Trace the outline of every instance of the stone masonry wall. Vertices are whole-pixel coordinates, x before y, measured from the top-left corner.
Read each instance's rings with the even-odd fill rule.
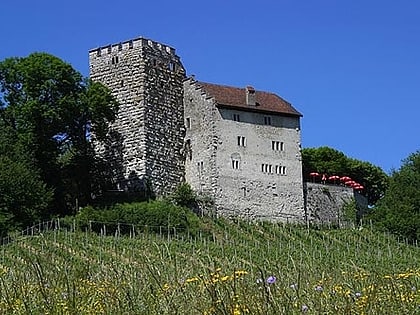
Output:
[[[120,103],[120,108],[116,122],[112,125],[108,143],[98,147],[98,151],[111,163],[111,167],[114,171],[114,177],[116,188],[128,190],[143,190],[148,183],[154,192],[158,194],[171,191],[182,179],[184,175],[184,166],[182,149],[184,132],[183,125],[182,83],[185,76],[185,71],[173,48],[142,38],[132,40],[95,49],[89,51],[90,71],[91,78],[104,84],[109,87]]]
[[[272,125],[264,125],[264,118],[265,114],[216,108],[214,100],[201,90],[194,80],[190,79],[184,82],[184,99],[186,126],[186,179],[195,190],[211,196],[215,203],[217,214],[230,217],[240,217],[251,220],[291,221],[304,222],[303,190],[300,148],[300,131],[299,118],[276,115],[271,115]],[[283,142],[283,149],[273,150],[272,141]],[[245,138],[245,145],[238,145],[238,136]],[[233,121],[233,114],[240,115],[240,122]],[[270,170],[263,169],[264,165],[271,166]]]
[[[217,168],[219,188],[217,196],[219,211],[229,216],[239,216],[251,220],[264,220],[288,222],[304,222],[304,216],[302,172],[300,149],[300,130],[299,117],[291,117],[264,113],[240,111],[229,109],[218,109],[217,130],[220,130],[217,154]],[[238,144],[238,137],[245,138],[245,145]],[[264,122],[266,116],[270,117],[271,124],[266,126]],[[241,121],[237,122],[233,119],[234,114],[239,115]],[[233,168],[235,161],[239,161],[239,168]],[[273,141],[278,144],[273,150]]]
[[[186,130],[185,143],[185,154],[186,158],[185,165],[185,170],[186,180],[196,192],[202,193],[214,198],[217,190],[218,182],[217,184],[216,163],[217,137],[215,119],[215,108],[213,99],[208,97],[200,88],[193,79],[189,79],[184,82],[184,110]]]
[[[367,207],[367,198],[355,191],[351,188],[339,185],[325,185],[317,183],[306,182],[304,186],[305,199],[307,216],[308,223],[315,224],[331,224],[340,226],[347,222],[343,211],[343,207],[350,202],[355,201],[358,212],[357,216],[360,217],[360,215]]]

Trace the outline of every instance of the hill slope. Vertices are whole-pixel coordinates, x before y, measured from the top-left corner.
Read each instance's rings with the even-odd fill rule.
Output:
[[[250,314],[325,314],[417,314],[420,306],[420,248],[398,243],[392,238],[367,229],[355,230],[308,230],[288,225],[234,223],[218,220],[211,223],[207,236],[189,237],[171,234],[141,234],[133,238],[117,236],[103,236],[90,233],[57,230],[31,237],[25,237],[3,246],[0,261],[0,313],[31,314]]]

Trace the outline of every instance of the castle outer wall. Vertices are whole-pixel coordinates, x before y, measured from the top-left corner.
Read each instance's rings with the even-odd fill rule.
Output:
[[[185,77],[185,71],[179,57],[175,53],[174,48],[143,38],[133,40],[94,49],[89,52],[90,76],[92,80],[101,82],[109,88],[120,103],[120,107],[116,121],[111,127],[108,143],[96,149],[110,163],[114,173],[115,189],[137,191],[148,189],[159,195],[172,191],[184,178],[184,167],[183,144],[184,133],[183,98],[183,81]]]

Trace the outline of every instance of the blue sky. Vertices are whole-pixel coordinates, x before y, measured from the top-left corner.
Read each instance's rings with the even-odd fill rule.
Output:
[[[93,48],[142,36],[170,45],[176,49],[189,75],[194,74],[198,80],[241,87],[252,85],[257,89],[276,93],[292,103],[304,116],[302,120],[302,147],[328,146],[341,151],[350,157],[373,163],[388,172],[393,168],[399,168],[403,159],[420,148],[420,0],[353,0],[349,1],[331,0],[271,0],[158,1],[125,0],[111,1],[87,0],[60,1],[54,0],[2,0],[0,7],[0,28],[2,35],[0,50],[0,61],[8,57],[25,56],[35,51],[48,52],[68,62],[84,75],[88,76],[88,50]]]

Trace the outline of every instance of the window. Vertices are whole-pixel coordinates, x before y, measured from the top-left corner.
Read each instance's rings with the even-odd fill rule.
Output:
[[[122,46],[121,42],[118,46],[118,50],[121,51],[122,50]]]
[[[272,150],[279,151],[284,151],[284,142],[278,141],[272,141]]]
[[[246,145],[246,138],[243,136],[237,136],[237,142],[238,146],[242,146],[245,147]]]
[[[168,67],[168,68],[170,71],[174,71],[175,69],[175,63],[173,62],[169,62]]]
[[[187,157],[188,155],[189,160],[192,160],[192,155],[191,140],[189,139],[187,139],[185,145],[185,149]]]
[[[286,175],[286,166],[281,166],[281,175]]]
[[[273,166],[272,164],[268,164],[264,163],[262,164],[261,165],[261,170],[263,173],[272,174],[273,172]]]
[[[197,163],[197,168],[199,176],[201,176],[203,172],[204,168],[204,164],[203,161],[201,161]]]
[[[233,120],[239,122],[240,121],[240,117],[239,114],[233,114]]]
[[[232,160],[232,168],[236,170],[238,170],[240,168],[240,164],[239,160],[233,159]]]
[[[191,128],[191,119],[192,118],[188,117],[186,119],[186,128],[189,129]]]
[[[113,56],[111,62],[113,64],[117,64],[119,61],[119,57],[117,56]]]
[[[286,175],[286,166],[278,165],[276,165],[275,168],[275,173],[279,175]]]
[[[271,125],[271,117],[269,116],[264,116],[264,124],[267,125]]]

